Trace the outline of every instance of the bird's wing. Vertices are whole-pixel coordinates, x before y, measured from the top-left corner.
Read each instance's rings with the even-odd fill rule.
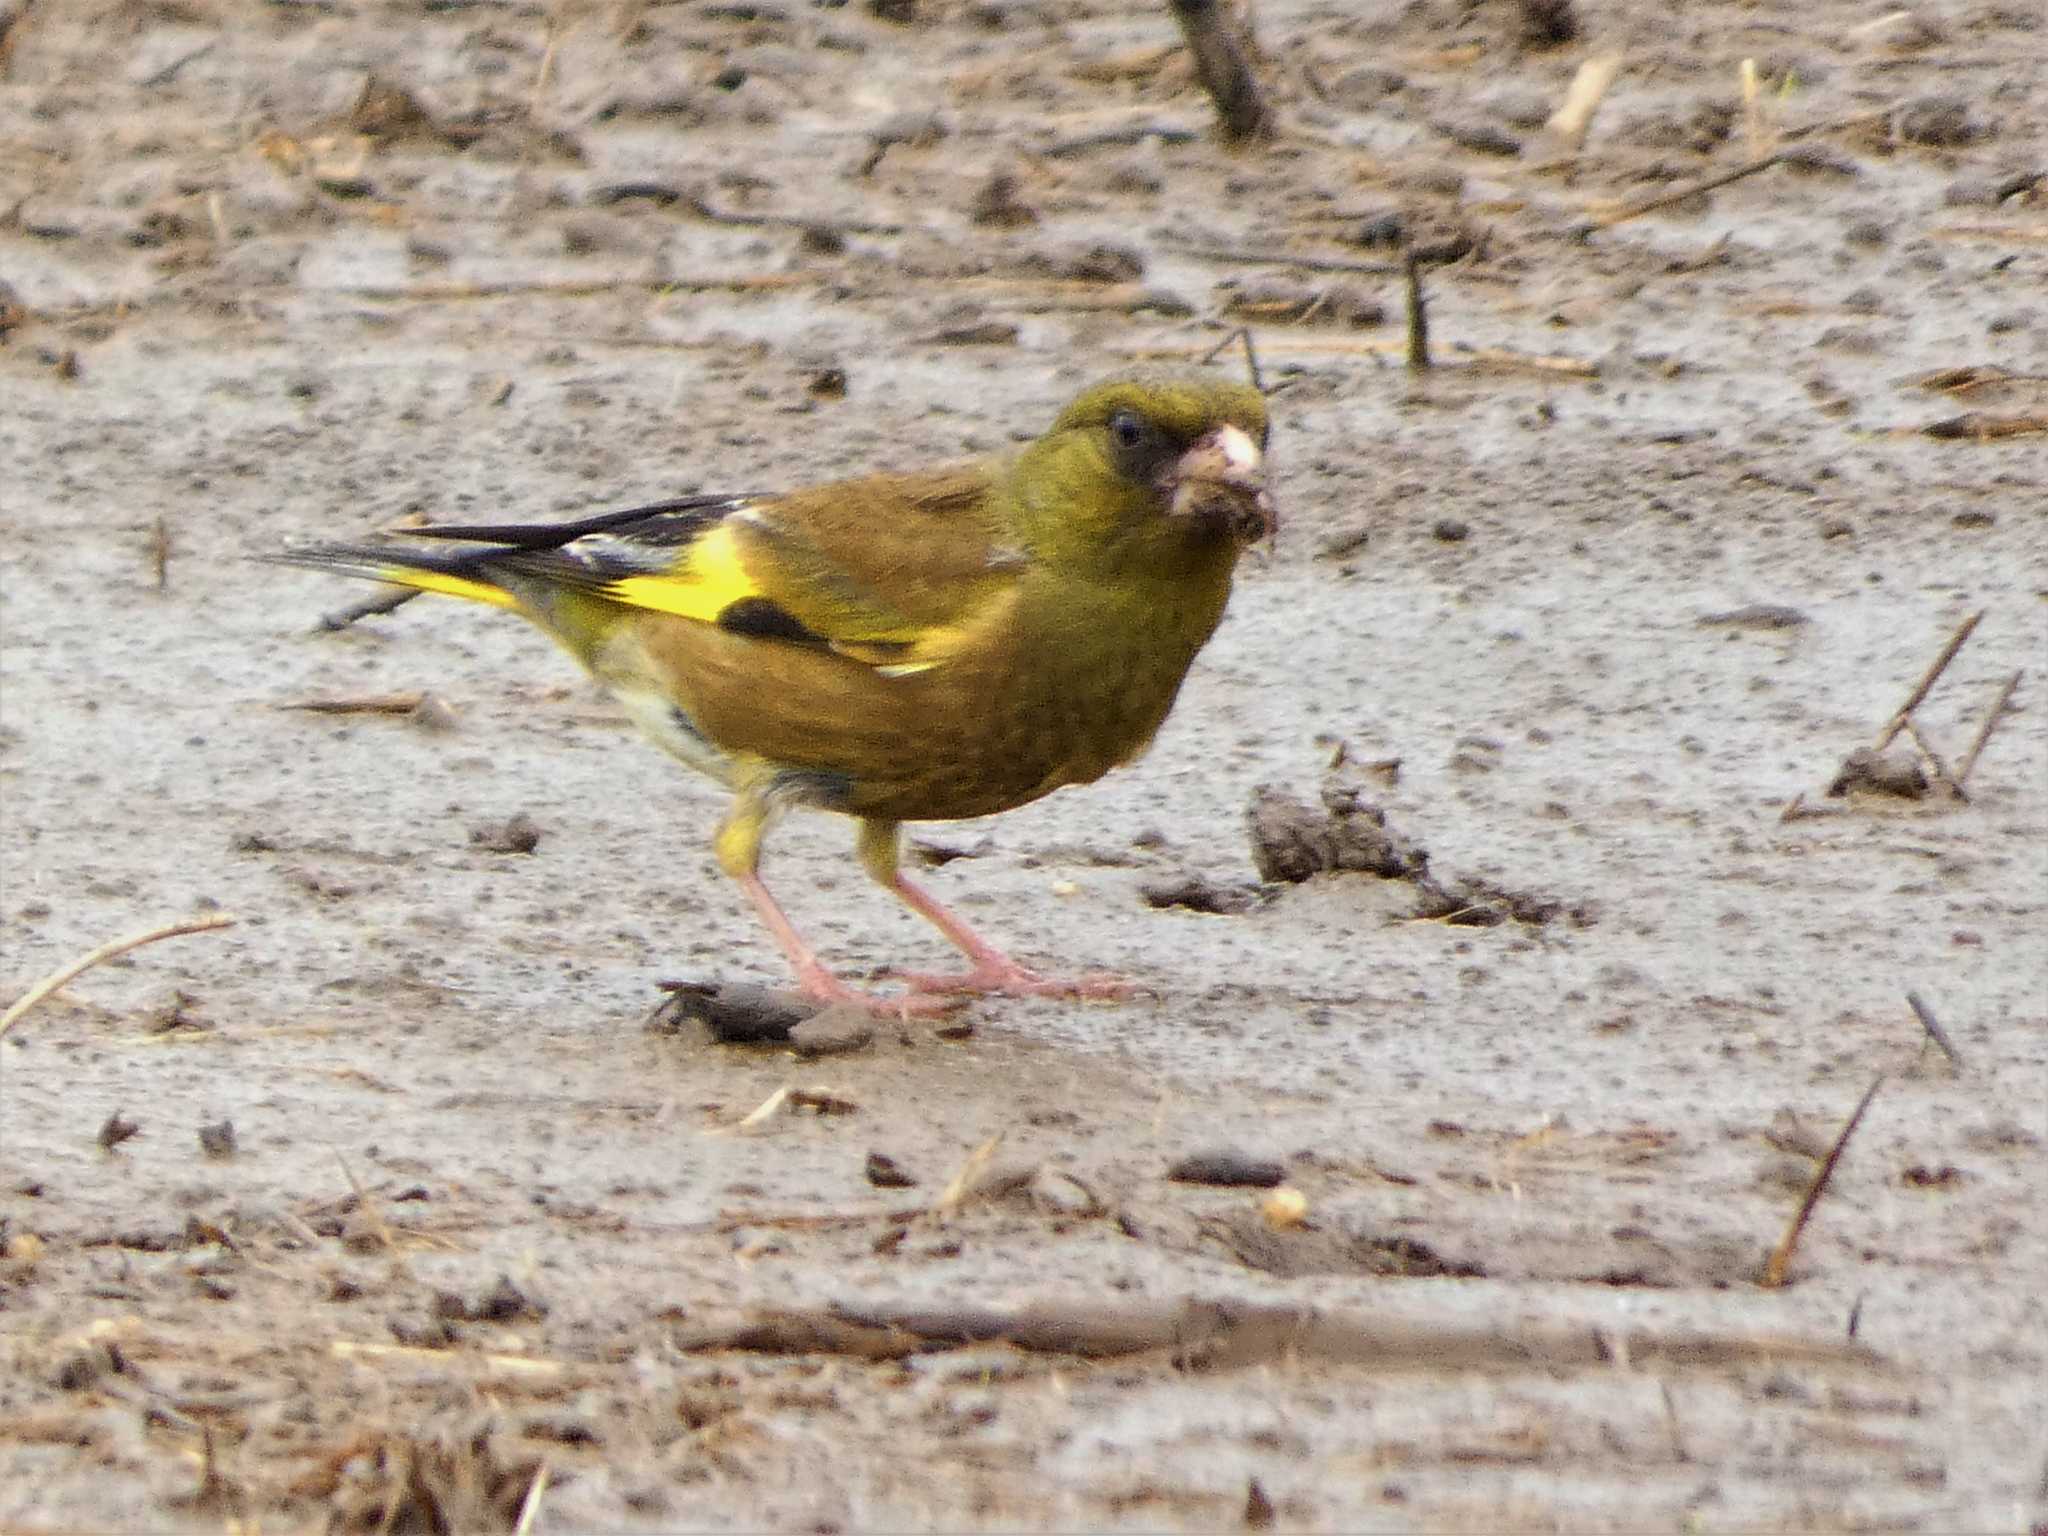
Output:
[[[541,620],[564,599],[587,614],[590,602],[705,622],[740,636],[831,651],[891,671],[936,664],[954,638],[1013,577],[1021,558],[1000,546],[992,524],[990,469],[974,464],[919,473],[872,476],[783,495],[695,496],[554,524],[434,526],[405,530],[408,535],[481,547],[431,552],[401,545],[331,546],[293,551],[285,560],[527,610]]]

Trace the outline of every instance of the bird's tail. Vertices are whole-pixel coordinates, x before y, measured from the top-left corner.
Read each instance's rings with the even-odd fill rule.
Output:
[[[314,545],[264,557],[274,562],[445,594],[541,617],[557,593],[615,595],[608,590],[618,579],[664,568],[680,550],[753,497],[698,494],[556,523],[491,525],[429,525],[401,530],[409,538],[458,542],[478,546],[449,553],[425,551],[400,543]]]

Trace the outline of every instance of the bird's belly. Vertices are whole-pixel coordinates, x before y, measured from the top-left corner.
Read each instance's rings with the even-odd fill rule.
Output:
[[[1111,681],[1100,676],[1077,680],[1042,671],[1025,678],[993,679],[971,708],[932,712],[933,723],[904,744],[886,770],[857,776],[845,808],[858,814],[900,820],[951,820],[993,814],[1023,805],[1063,786],[1091,782],[1142,754],[1171,705],[1186,667],[1170,663],[1154,668],[1134,667]]]
[[[708,740],[682,708],[654,688],[636,688],[613,681],[608,686],[640,730],[658,746],[690,767],[724,784],[732,784],[734,773],[733,757]]]

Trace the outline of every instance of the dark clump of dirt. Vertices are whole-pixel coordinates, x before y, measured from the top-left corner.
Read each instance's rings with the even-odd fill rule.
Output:
[[[1431,872],[1429,852],[1390,823],[1384,809],[1364,799],[1360,787],[1334,779],[1324,785],[1319,808],[1268,785],[1256,789],[1248,816],[1253,859],[1261,875],[1268,881],[1300,883],[1321,874],[1363,874],[1409,884],[1417,893],[1416,916],[1461,926],[1490,927],[1510,920],[1538,928],[1564,914],[1578,927],[1591,923],[1596,915],[1592,905],[1515,890],[1481,877],[1443,879]]]
[[[1254,863],[1263,880],[1298,884],[1322,873],[1366,873],[1385,879],[1418,882],[1428,879],[1429,854],[1389,825],[1384,810],[1363,801],[1356,788],[1334,784],[1324,787],[1321,807],[1313,807],[1279,789],[1264,785],[1255,791],[1248,817]]]

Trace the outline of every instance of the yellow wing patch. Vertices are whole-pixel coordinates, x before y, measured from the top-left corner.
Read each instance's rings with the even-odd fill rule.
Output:
[[[627,576],[600,587],[602,595],[630,606],[716,624],[723,609],[743,599],[762,595],[762,589],[745,568],[733,528],[721,525],[690,544],[677,568],[660,574]]]

